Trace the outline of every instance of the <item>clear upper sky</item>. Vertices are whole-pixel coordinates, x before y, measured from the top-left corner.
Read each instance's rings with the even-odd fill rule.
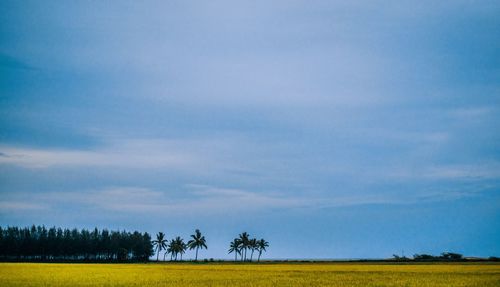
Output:
[[[479,256],[500,255],[500,1],[42,1],[0,1],[0,226],[42,224],[50,226],[123,229],[166,233],[169,239],[179,234],[185,238],[199,227],[208,239],[209,250],[201,252],[200,257],[233,258],[227,254],[228,243],[242,230],[271,242],[267,258],[336,258],[389,257],[393,254],[435,253],[450,251]]]

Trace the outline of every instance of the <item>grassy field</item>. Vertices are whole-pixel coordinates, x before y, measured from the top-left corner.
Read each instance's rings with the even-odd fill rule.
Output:
[[[479,286],[484,287],[493,286],[500,287],[500,265],[496,264],[415,264],[409,265],[326,263],[302,264],[159,264],[152,263],[146,264],[47,264],[25,263],[0,263],[0,286],[422,286]]]

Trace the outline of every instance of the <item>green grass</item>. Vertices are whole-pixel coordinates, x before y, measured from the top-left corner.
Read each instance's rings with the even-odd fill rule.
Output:
[[[285,263],[273,264],[162,264],[51,264],[23,263],[0,263],[0,286],[423,286],[476,286],[480,287],[500,286],[500,265],[496,264],[407,264],[403,265],[391,264],[355,263],[300,263],[289,264]]]

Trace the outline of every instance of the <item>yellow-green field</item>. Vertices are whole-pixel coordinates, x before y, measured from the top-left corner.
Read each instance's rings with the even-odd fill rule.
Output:
[[[426,264],[410,265],[325,263],[305,264],[153,264],[52,264],[10,263],[0,263],[0,286],[421,286],[479,286],[484,287],[493,286],[500,287],[500,264]]]

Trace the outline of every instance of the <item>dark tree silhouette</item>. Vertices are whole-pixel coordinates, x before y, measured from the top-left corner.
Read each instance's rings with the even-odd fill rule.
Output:
[[[240,244],[241,246],[241,241],[237,238],[236,238],[230,243],[230,247],[228,251],[229,254],[234,252],[235,254],[235,261],[237,261],[237,256],[238,254],[241,255]]]
[[[441,254],[441,258],[447,260],[459,260],[463,259],[463,255],[458,253],[448,252],[444,252],[442,253]]]
[[[181,237],[177,236],[177,237],[171,240],[169,245],[167,247],[167,252],[171,253],[171,261],[173,258],[176,262],[178,258],[178,255],[180,255],[180,259],[182,262],[182,256],[185,252],[187,248],[187,245],[186,245]]]
[[[247,261],[247,251],[249,248],[251,252],[250,257],[250,261],[252,261],[254,252],[257,251],[258,253],[258,260],[259,262],[263,251],[264,253],[267,247],[269,247],[269,243],[263,239],[258,240],[254,238],[250,239],[248,232],[244,232],[240,234],[239,233],[239,237],[234,239],[230,243],[228,251],[229,254],[235,252],[235,260],[236,262],[238,253],[241,257],[241,261]]]
[[[135,231],[134,233],[104,230],[100,231],[96,228],[91,232],[85,229],[80,230],[76,229],[65,229],[53,227],[47,229],[45,226],[33,226],[24,228],[14,227],[0,228],[0,260],[7,260],[34,261],[53,261],[57,260],[86,261],[115,261],[122,260],[147,261],[153,253],[151,239],[149,234]]]
[[[260,260],[260,258],[263,251],[265,252],[266,251],[266,247],[269,247],[269,243],[265,240],[263,239],[259,239],[261,240],[257,241],[258,255],[258,263]]]
[[[156,236],[156,239],[152,241],[152,242],[155,247],[157,251],[157,262],[159,259],[159,255],[160,251],[167,248],[167,242],[169,242],[165,239],[165,235],[163,232],[159,232]]]
[[[441,253],[441,256],[436,256],[428,254],[416,254],[413,256],[413,260],[416,261],[460,261],[464,260],[464,258],[462,254],[449,252],[445,252]]]
[[[253,257],[254,251],[257,250],[257,239],[254,238],[249,240],[249,248],[251,251],[250,261],[252,261]]]
[[[198,251],[199,248],[203,248],[207,249],[206,241],[205,237],[201,235],[201,233],[198,229],[195,230],[195,234],[191,235],[192,240],[188,241],[187,248],[188,246],[190,250],[195,249],[196,249],[196,252],[195,261],[197,261]]]
[[[241,242],[240,246],[240,250],[243,252],[242,261],[246,261],[247,250],[249,246],[249,234],[246,232],[244,232],[239,235],[239,239]]]
[[[175,246],[174,239],[173,239],[169,241],[171,242],[167,245],[167,247],[165,255],[168,254],[170,254],[170,261],[172,261],[174,257],[175,250]]]
[[[181,262],[183,260],[182,257],[184,253],[185,253],[187,249],[187,245],[182,238],[178,237],[176,238],[177,242],[176,244],[178,252],[180,254],[180,258]]]

